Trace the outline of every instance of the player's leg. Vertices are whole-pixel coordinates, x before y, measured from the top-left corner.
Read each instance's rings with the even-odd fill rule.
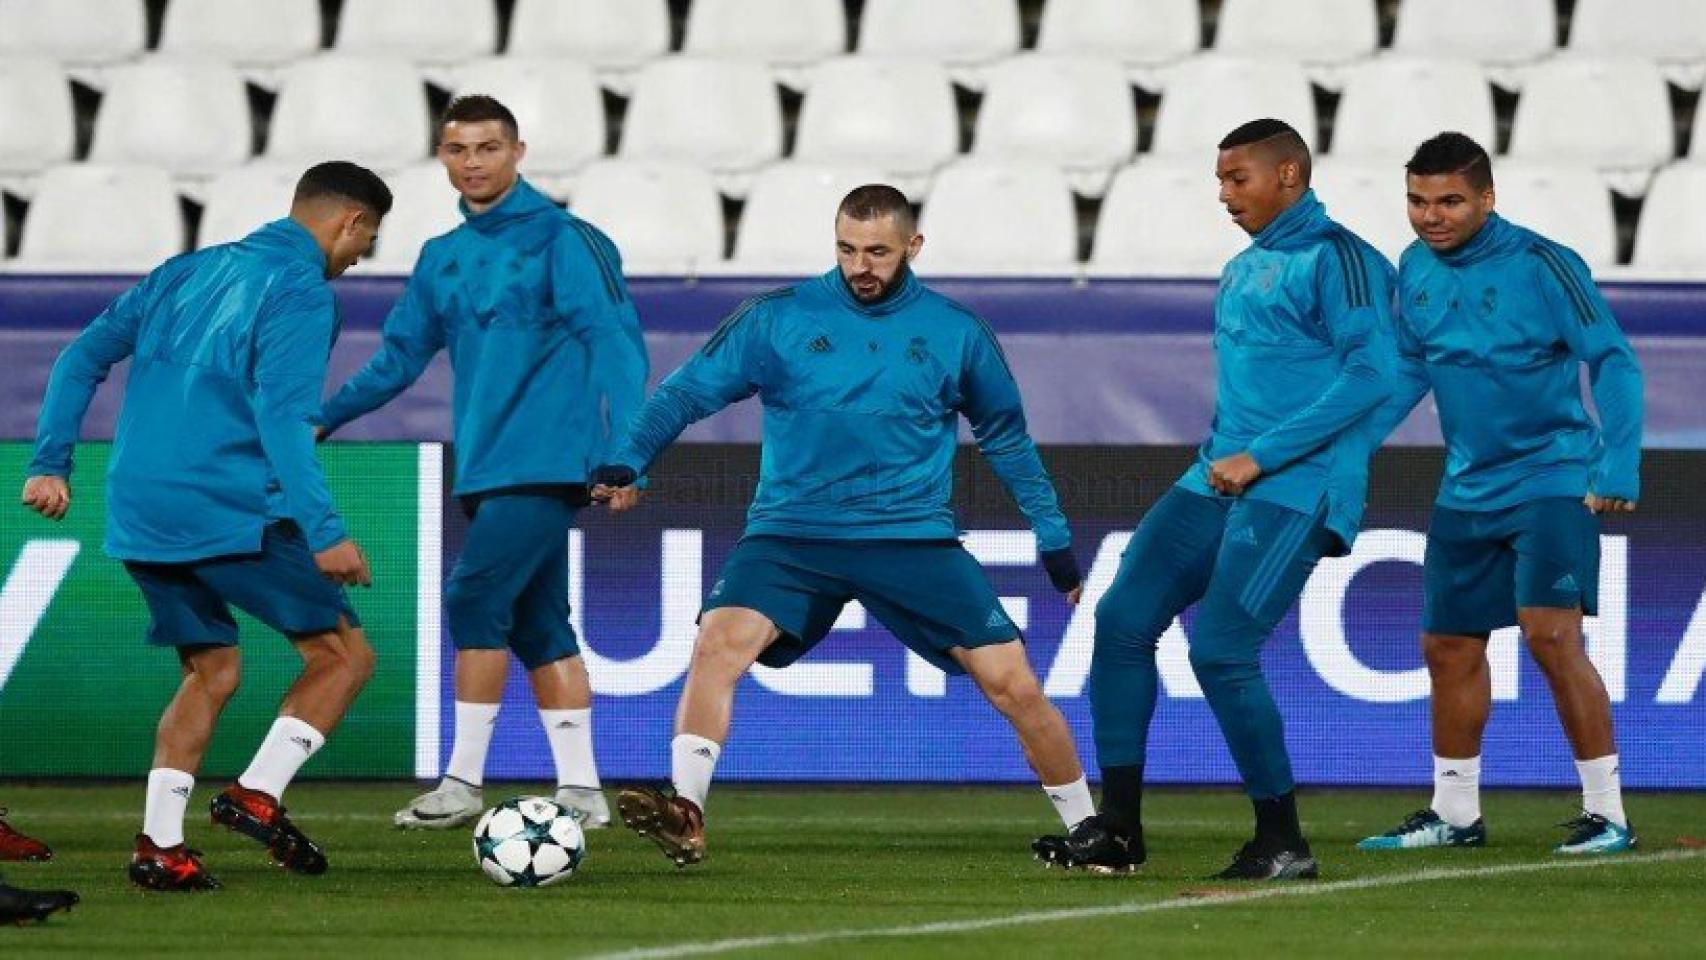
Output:
[[[1027,659],[1023,642],[1016,638],[1005,642],[976,647],[954,647],[949,653],[970,674],[987,700],[1012,726],[1028,761],[1068,830],[1093,814],[1094,807],[1070,728],[1061,713],[1042,691],[1041,684]]]
[[[241,657],[235,644],[238,630],[229,610],[217,594],[199,580],[192,565],[127,563],[127,571],[141,590],[150,612],[149,644],[175,648],[182,674],[179,688],[163,712],[157,728],[153,760],[147,783],[142,831],[137,834],[128,874],[133,883],[148,889],[179,891],[215,889],[220,885],[203,867],[199,853],[184,845],[184,819],[199,767],[219,716],[239,685]]]
[[[1479,790],[1482,736],[1491,710],[1491,682],[1485,646],[1492,631],[1516,623],[1515,580],[1516,555],[1509,544],[1506,511],[1470,512],[1437,507],[1431,520],[1424,562],[1423,653],[1430,674],[1434,788],[1429,805],[1408,815],[1393,828],[1358,842],[1360,850],[1390,850],[1485,846],[1487,835],[1481,811]]]
[[[1255,834],[1218,879],[1285,879],[1314,877],[1318,869],[1299,825],[1294,782],[1280,713],[1261,669],[1260,651],[1266,639],[1298,597],[1319,559],[1337,544],[1320,514],[1313,516],[1259,501],[1240,500],[1231,508],[1211,579],[1198,611],[1190,638],[1190,662],[1250,796],[1255,816]]]
[[[1583,615],[1596,613],[1599,568],[1598,519],[1579,502],[1569,498],[1551,498],[1524,503],[1516,512],[1514,535],[1518,618],[1529,651],[1548,683],[1562,724],[1572,746],[1583,791],[1583,815],[1570,823],[1571,834],[1557,850],[1562,853],[1610,853],[1632,849],[1637,842],[1624,809],[1609,697],[1599,673],[1586,654],[1582,628]]]

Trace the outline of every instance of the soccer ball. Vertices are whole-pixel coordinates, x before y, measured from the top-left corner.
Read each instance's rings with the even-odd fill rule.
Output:
[[[581,827],[568,810],[549,799],[538,797],[517,797],[506,800],[485,812],[474,827],[473,848],[477,863],[490,879],[501,886],[522,887],[547,886],[570,878],[585,857],[585,840]]]

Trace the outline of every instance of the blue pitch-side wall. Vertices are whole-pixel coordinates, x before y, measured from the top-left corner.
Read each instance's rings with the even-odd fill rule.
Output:
[[[962,520],[995,585],[1026,629],[1031,659],[1073,725],[1088,763],[1094,762],[1085,689],[1094,602],[1109,583],[1124,535],[1181,468],[1207,424],[1212,402],[1212,356],[1206,336],[1213,283],[1203,281],[962,280],[936,284],[992,319],[1024,386],[1034,434],[1046,444],[1090,578],[1084,605],[1073,611],[1048,589],[1020,520],[974,455],[962,457]],[[1706,483],[1706,430],[1706,286],[1626,284],[1606,291],[1648,371],[1649,446],[1685,449],[1649,455],[1642,513],[1606,526],[1603,617],[1592,626],[1592,647],[1614,697],[1626,785],[1656,788],[1706,788],[1706,609]],[[755,468],[756,404],[699,425],[665,463],[646,508],[618,520],[591,511],[572,541],[580,553],[570,583],[598,689],[598,751],[607,778],[656,777],[667,773],[667,743],[699,600],[737,537]],[[1440,455],[1423,449],[1382,452],[1368,528],[1353,559],[1326,562],[1268,647],[1266,663],[1285,715],[1299,779],[1306,783],[1427,783],[1430,778],[1425,677],[1416,643],[1420,550]],[[720,777],[776,780],[1029,780],[1012,735],[967,683],[917,668],[880,626],[854,617],[797,667],[745,680]],[[129,279],[0,277],[0,437],[29,437],[46,370],[60,346]],[[1572,786],[1576,779],[1542,679],[1508,635],[1493,644],[1496,705],[1485,748],[1489,784]],[[1178,646],[1189,636],[1189,616],[1163,646],[1164,695],[1152,738],[1150,775],[1165,782],[1234,782],[1235,774]],[[644,279],[632,281],[653,356],[654,379],[668,372],[737,301],[775,281]],[[409,395],[346,432],[352,438],[443,439],[449,376],[441,362]],[[520,674],[507,690],[490,775],[547,778],[550,761]],[[377,327],[401,285],[391,278],[342,281],[345,335],[334,357],[334,382],[358,367],[377,342]],[[91,413],[90,436],[108,433],[119,391],[107,388]],[[464,521],[448,504],[443,528],[446,570],[460,549]],[[1438,437],[1422,410],[1399,439],[1424,446]],[[445,642],[442,748],[449,755],[450,647]]]

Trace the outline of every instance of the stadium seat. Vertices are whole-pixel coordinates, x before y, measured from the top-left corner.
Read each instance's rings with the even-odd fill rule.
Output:
[[[197,248],[238,240],[264,224],[288,215],[296,183],[306,166],[291,166],[276,164],[251,164],[223,171],[209,183],[204,193],[204,205],[196,239]]]
[[[927,238],[917,263],[922,271],[935,275],[1019,272],[1068,268],[1076,264],[1077,226],[1073,197],[1064,176],[1054,167],[1039,162],[970,159],[947,166],[939,174],[923,210],[920,230]]]
[[[464,220],[458,208],[458,195],[449,182],[444,167],[435,161],[412,165],[385,178],[393,194],[393,208],[384,221],[371,259],[363,261],[364,272],[407,273],[411,271],[425,242],[462,224]]]
[[[245,161],[251,154],[253,132],[249,104],[243,80],[233,67],[223,62],[156,57],[114,69],[96,121],[90,161],[105,164],[133,164],[157,166],[179,175],[204,176]]]
[[[1527,80],[1515,114],[1509,152],[1513,157],[1541,162],[1586,164],[1608,172],[1634,173],[1618,186],[1623,192],[1640,194],[1651,169],[1670,161],[1674,154],[1674,132],[1668,91],[1662,76],[1651,62],[1633,59],[1561,58],[1537,66]]]
[[[1569,46],[1572,52],[1600,56],[1632,56],[1654,60],[1672,81],[1691,88],[1699,88],[1706,65],[1706,5],[1695,0],[1577,0],[1571,20]]]
[[[495,0],[343,0],[334,45],[339,53],[378,57],[399,57],[419,63],[443,65],[496,52],[498,27]]]
[[[1200,46],[1202,30],[1200,0],[1048,0],[1042,11],[1037,48],[1042,53],[1111,58],[1135,69],[1167,63],[1193,54]]]
[[[0,0],[0,59],[23,56],[51,58],[69,67],[99,66],[134,57],[143,51],[147,39],[144,0]]]
[[[1554,0],[1499,0],[1497,14],[1490,13],[1486,0],[1403,0],[1398,12],[1393,46],[1396,51],[1414,56],[1469,59],[1487,65],[1506,66],[1531,62],[1551,54],[1556,44],[1557,16]]]
[[[1258,60],[1206,54],[1176,67],[1158,111],[1151,150],[1157,154],[1189,157],[1211,166],[1217,144],[1232,129],[1253,118],[1272,117],[1291,123],[1313,148],[1317,139],[1314,95],[1309,82],[1296,62],[1280,60]]]
[[[767,168],[756,177],[744,207],[731,266],[756,274],[812,275],[827,270],[834,262],[834,220],[841,200],[856,186],[883,180],[881,172],[870,168],[822,165],[799,162],[784,162]]]
[[[1216,275],[1228,260],[1248,245],[1248,236],[1232,222],[1220,202],[1210,159],[1173,161],[1147,158],[1117,173],[1104,200],[1095,232],[1090,265],[1099,272],[1187,275]]]
[[[857,56],[833,60],[819,67],[803,103],[796,131],[794,158],[823,164],[866,163],[887,172],[908,195],[920,192],[927,174],[956,155],[959,141],[959,120],[952,85],[945,70],[936,62]]]
[[[976,67],[1018,51],[1020,43],[1020,12],[1017,0],[931,0],[925,4],[912,0],[867,0],[862,11],[858,48],[860,53],[883,56],[932,58],[940,61],[956,74],[956,79],[974,86],[981,86],[981,76]]]
[[[700,56],[725,56],[757,60],[779,67],[798,67],[846,52],[848,37],[846,14],[842,0],[695,0],[688,13],[683,53]]]
[[[0,177],[29,174],[72,158],[75,145],[74,107],[70,82],[58,65],[49,60],[8,55],[0,58]]]
[[[1706,232],[1701,229],[1701,213],[1706,210],[1706,164],[1678,164],[1659,172],[1646,198],[1636,236],[1633,263],[1639,269],[1685,274],[1697,278],[1706,275]]]
[[[527,152],[522,164],[524,172],[535,177],[560,175],[579,168],[604,153],[606,134],[602,94],[592,70],[586,65],[560,59],[503,57],[475,61],[457,72],[456,95],[482,93],[496,97],[515,114]]]
[[[1324,158],[1314,166],[1312,187],[1332,218],[1375,247],[1395,265],[1402,252],[1415,237],[1408,220],[1404,169],[1396,164],[1377,165]]]
[[[721,200],[710,174],[687,164],[606,160],[590,165],[577,180],[571,210],[608,234],[619,248],[627,274],[691,272],[701,266],[721,262],[725,238]]]
[[[625,119],[620,152],[623,158],[682,162],[700,165],[728,178],[727,188],[736,194],[744,192],[737,178],[782,155],[782,121],[779,89],[767,71],[756,63],[711,59],[676,57],[652,62],[640,70]]]
[[[316,54],[321,44],[322,26],[319,0],[172,0],[166,5],[161,40],[161,51],[175,55],[218,58],[243,68],[276,66]]]
[[[1378,20],[1375,0],[1224,0],[1220,10],[1214,50],[1233,56],[1291,58],[1306,64],[1339,64],[1372,54],[1378,45]]]
[[[74,270],[93,272],[145,272],[185,248],[185,227],[181,205],[168,175],[162,169],[70,164],[53,168],[44,175],[24,221],[20,253],[12,265],[23,269]]]
[[[1083,57],[1024,55],[1000,62],[990,70],[984,100],[978,116],[974,152],[981,156],[1037,160],[1054,164],[1066,171],[1077,193],[1098,197],[1105,190],[1112,168],[1131,160],[1137,145],[1137,112],[1132,89],[1120,67],[1114,61]]]
[[[270,160],[311,163],[338,156],[381,168],[396,168],[424,159],[430,150],[431,122],[425,86],[419,74],[403,60],[327,55],[299,63],[288,70],[273,115],[266,155]]]
[[[1470,61],[1430,60],[1399,56],[1377,58],[1349,69],[1336,115],[1331,151],[1335,157],[1403,163],[1419,143],[1446,129],[1462,132],[1491,150],[1496,149],[1495,120],[1492,88],[1479,66]]]
[[[1573,248],[1592,267],[1599,268],[1616,264],[1616,227],[1611,197],[1604,183],[1592,168],[1506,162],[1494,164],[1497,210],[1502,216]]]
[[[569,58],[590,63],[598,69],[605,84],[621,91],[627,88],[626,74],[646,61],[668,52],[670,41],[670,16],[666,0],[517,0],[511,16],[507,52],[516,56]]]

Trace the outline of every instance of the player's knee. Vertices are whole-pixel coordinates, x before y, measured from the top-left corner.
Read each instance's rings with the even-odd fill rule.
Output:
[[[240,662],[233,656],[216,662],[197,664],[192,671],[208,696],[220,703],[226,702],[235,695],[241,684]]]
[[[1170,621],[1142,603],[1124,599],[1110,592],[1098,602],[1095,612],[1095,649],[1099,655],[1105,650],[1114,655],[1141,655],[1144,651],[1153,652],[1160,636]]]
[[[1215,682],[1228,683],[1259,676],[1260,670],[1259,654],[1255,648],[1245,649],[1227,646],[1213,646],[1198,643],[1189,650],[1189,661],[1196,676],[1205,687]]]
[[[758,653],[756,641],[741,629],[724,624],[707,624],[702,626],[696,639],[693,656],[693,670],[697,673],[737,677],[749,667]]]
[[[1039,708],[1047,703],[1037,678],[1028,671],[1009,671],[987,681],[984,685],[986,695],[993,706],[1005,716],[1021,716]]]
[[[1471,675],[1483,668],[1485,661],[1485,648],[1481,642],[1470,638],[1448,637],[1429,634],[1424,636],[1422,643],[1424,658],[1432,677],[1444,679],[1453,679]]]
[[[1584,656],[1579,631],[1569,624],[1543,620],[1525,625],[1523,633],[1528,648],[1535,661],[1544,669],[1564,665],[1580,656]]]
[[[345,633],[342,639],[345,650],[346,667],[353,681],[358,685],[365,685],[374,674],[377,664],[377,654],[361,629],[355,628]]]

